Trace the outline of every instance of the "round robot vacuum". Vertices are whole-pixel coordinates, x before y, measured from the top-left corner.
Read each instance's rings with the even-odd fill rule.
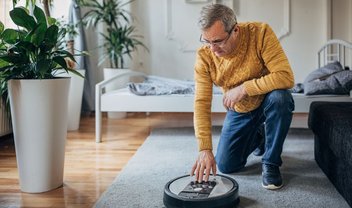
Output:
[[[199,208],[205,208],[203,207],[212,208],[232,208],[237,206],[239,202],[239,196],[238,192],[239,186],[235,180],[227,176],[222,175],[210,176],[208,182],[203,181],[202,183],[195,181],[191,180],[195,178],[188,175],[185,175],[174,179],[168,182],[165,186],[164,194],[163,199],[164,205],[168,208]]]

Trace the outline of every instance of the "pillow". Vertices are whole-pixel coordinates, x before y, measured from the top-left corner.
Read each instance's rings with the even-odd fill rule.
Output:
[[[304,82],[304,94],[308,95],[327,94],[348,94],[352,88],[352,70],[344,70],[340,63],[337,61],[332,63],[331,63],[317,69],[308,75]]]

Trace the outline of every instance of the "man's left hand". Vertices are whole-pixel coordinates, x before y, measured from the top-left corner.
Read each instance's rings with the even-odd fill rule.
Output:
[[[240,85],[236,87],[231,89],[226,92],[223,98],[223,103],[224,107],[228,110],[233,109],[235,104],[245,97],[247,94],[245,90],[243,85]]]

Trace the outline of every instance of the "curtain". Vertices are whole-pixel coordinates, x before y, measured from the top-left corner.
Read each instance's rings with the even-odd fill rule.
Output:
[[[90,112],[95,110],[95,85],[96,81],[95,78],[95,74],[92,70],[90,62],[90,56],[76,56],[77,63],[79,68],[86,70],[82,103],[82,112]],[[78,24],[78,32],[79,34],[75,37],[74,41],[75,45],[75,49],[79,51],[88,51],[86,37],[84,27],[82,24]],[[78,4],[77,5],[77,0],[72,0],[69,11],[69,23],[75,25],[80,22],[82,17],[81,10]]]

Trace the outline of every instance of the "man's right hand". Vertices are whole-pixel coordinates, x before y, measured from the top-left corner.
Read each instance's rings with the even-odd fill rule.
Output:
[[[215,177],[216,173],[216,164],[214,156],[212,150],[203,150],[201,151],[200,151],[197,159],[195,163],[192,168],[191,174],[189,175],[193,176],[195,173],[195,177],[198,182],[202,182],[204,178],[204,181],[208,181],[210,173],[212,172]]]

